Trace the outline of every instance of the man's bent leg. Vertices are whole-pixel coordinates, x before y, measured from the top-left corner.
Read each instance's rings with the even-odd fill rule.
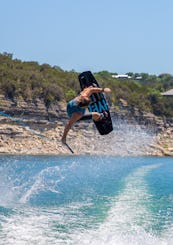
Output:
[[[78,120],[82,121],[80,120],[91,120],[92,118],[92,113],[84,115]]]
[[[92,119],[94,121],[98,121],[107,116],[107,112],[100,113],[96,112],[91,112],[93,113],[87,114],[85,115],[80,118],[79,121],[84,120],[91,120]]]

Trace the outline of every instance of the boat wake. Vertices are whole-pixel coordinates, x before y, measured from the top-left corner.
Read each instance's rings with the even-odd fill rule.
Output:
[[[145,177],[148,173],[154,169],[159,167],[159,165],[152,165],[146,166],[140,168],[133,173],[128,176],[124,181],[124,190],[117,196],[112,200],[111,208],[104,222],[96,229],[79,234],[73,234],[72,237],[74,244],[93,245],[116,245],[156,245],[154,244],[164,245],[173,244],[172,230],[173,232],[173,223],[167,227],[165,227],[165,230],[160,233],[158,229],[154,229],[159,218],[157,215],[155,216],[152,211],[153,202],[152,197],[149,192],[147,184],[145,181]]]

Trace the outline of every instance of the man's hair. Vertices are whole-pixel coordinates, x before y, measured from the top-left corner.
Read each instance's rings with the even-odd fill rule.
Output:
[[[81,107],[87,107],[90,103],[91,102],[90,98],[83,98],[79,103],[78,105]]]

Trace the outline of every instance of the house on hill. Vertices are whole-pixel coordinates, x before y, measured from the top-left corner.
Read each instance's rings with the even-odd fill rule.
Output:
[[[173,96],[173,89],[171,89],[163,93],[161,93],[161,95],[166,96]]]
[[[113,73],[112,78],[121,79],[131,79],[131,76],[125,74],[119,75],[114,75]]]

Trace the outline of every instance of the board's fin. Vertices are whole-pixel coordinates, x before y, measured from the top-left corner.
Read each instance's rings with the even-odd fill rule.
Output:
[[[70,146],[66,143],[63,144],[69,149],[72,154],[74,154],[74,152]]]

